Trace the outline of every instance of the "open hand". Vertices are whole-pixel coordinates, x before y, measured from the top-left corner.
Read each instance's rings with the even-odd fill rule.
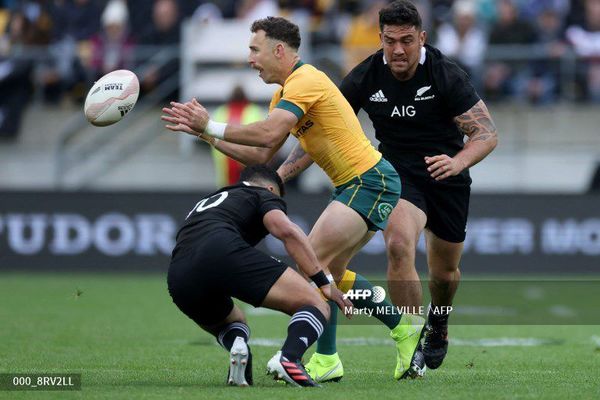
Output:
[[[163,113],[168,114],[160,116],[162,120],[171,124],[166,126],[166,128],[173,131],[183,131],[197,136],[199,134],[204,132],[209,120],[209,115],[206,109],[194,99],[190,102],[182,103],[174,102],[170,102],[171,108],[166,107],[162,109]]]
[[[438,181],[448,178],[448,177],[457,175],[464,170],[466,166],[460,161],[445,154],[429,157],[425,156],[425,163],[428,165],[427,170],[429,172],[431,177]]]
[[[351,318],[351,309],[353,305],[351,301],[344,297],[343,293],[332,283],[320,287],[320,290],[327,299],[335,302],[342,311],[347,318]]]

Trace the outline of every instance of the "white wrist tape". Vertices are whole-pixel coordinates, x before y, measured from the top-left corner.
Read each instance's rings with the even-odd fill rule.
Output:
[[[218,139],[224,139],[225,131],[227,125],[226,123],[222,123],[216,122],[212,120],[209,120],[205,130],[205,133],[209,135]]]
[[[334,282],[334,278],[333,278],[332,274],[327,274],[326,276],[330,283],[333,282]]]

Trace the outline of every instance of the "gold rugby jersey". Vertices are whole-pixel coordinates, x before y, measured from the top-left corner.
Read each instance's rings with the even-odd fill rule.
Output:
[[[303,149],[325,172],[336,186],[342,185],[373,167],[382,158],[381,153],[374,148],[362,129],[361,125],[352,108],[337,87],[325,74],[309,64],[305,64],[299,61],[293,71],[284,83],[283,88],[274,94],[269,107],[270,111],[276,108],[284,109],[297,115],[298,122],[291,133],[298,139]]]

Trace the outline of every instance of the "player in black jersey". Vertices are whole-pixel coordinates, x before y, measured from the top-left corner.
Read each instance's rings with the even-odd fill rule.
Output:
[[[267,370],[277,379],[282,379],[296,386],[317,386],[305,371],[300,361],[307,348],[316,341],[329,317],[330,308],[316,290],[294,270],[253,247],[269,233],[282,240],[289,254],[326,298],[335,301],[342,310],[352,305],[333,284],[319,264],[306,236],[299,227],[290,221],[286,215],[286,205],[280,196],[284,193],[283,183],[275,171],[263,165],[256,165],[243,170],[239,184],[223,188],[199,201],[190,212],[178,233],[168,274],[168,288],[174,302],[180,310],[205,330],[217,337],[218,342],[230,352],[230,366],[227,383],[231,385],[246,386],[252,384],[251,352],[247,344],[250,333],[243,311],[233,303],[232,296],[256,307],[262,306],[284,312],[292,316],[288,328],[288,336],[282,348],[268,363]]]
[[[427,366],[434,369],[440,366],[447,352],[447,340],[448,308],[452,303],[460,278],[459,263],[465,238],[471,180],[467,169],[486,157],[497,145],[497,131],[487,108],[476,92],[464,71],[433,47],[425,44],[426,32],[422,30],[421,17],[411,1],[397,0],[380,10],[380,23],[382,48],[353,69],[343,80],[340,89],[357,114],[361,108],[367,112],[375,129],[376,137],[380,142],[379,149],[400,175],[402,186],[401,198],[391,215],[385,235],[389,264],[388,269],[388,284],[392,302],[397,306],[419,307],[422,302],[421,284],[415,269],[416,246],[421,233],[425,231],[429,272],[429,285],[432,301],[428,312],[427,327],[423,349]],[[310,165],[298,145],[285,162],[298,174]]]
[[[423,349],[427,366],[433,369],[440,366],[447,352],[447,332],[448,314],[442,306],[451,306],[460,278],[459,263],[465,239],[471,180],[467,169],[486,157],[497,145],[497,131],[487,108],[474,89],[466,73],[435,48],[426,44],[426,32],[422,30],[421,17],[411,1],[398,0],[380,10],[380,35],[383,48],[369,57],[351,71],[344,79],[340,88],[355,111],[365,110],[373,123],[383,156],[392,163],[401,177],[402,189],[401,199],[392,214],[385,235],[389,261],[388,275],[391,300],[397,305],[420,306],[422,301],[421,286],[415,268],[415,257],[417,242],[421,232],[425,230],[429,276],[429,287],[432,299],[429,309],[427,327]]]

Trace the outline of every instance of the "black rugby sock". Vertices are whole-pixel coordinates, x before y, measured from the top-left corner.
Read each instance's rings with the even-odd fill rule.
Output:
[[[448,306],[436,306],[430,303],[428,309],[428,321],[430,325],[435,326],[441,326],[448,325],[449,311]]]
[[[217,337],[219,344],[227,350],[230,351],[236,337],[242,337],[247,344],[250,335],[250,331],[249,327],[245,324],[241,322],[235,322],[225,326],[220,332]]]
[[[295,362],[299,361],[307,349],[316,341],[323,331],[323,327],[327,322],[323,314],[315,306],[304,306],[297,311],[292,317],[288,326],[288,336],[282,348],[282,355],[290,361]]]

